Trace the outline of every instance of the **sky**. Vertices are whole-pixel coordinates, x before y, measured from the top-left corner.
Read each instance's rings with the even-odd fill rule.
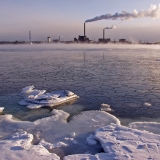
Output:
[[[0,0],[0,41],[16,41],[14,40],[23,41],[29,41],[29,31],[31,31],[32,39],[34,41],[42,40],[46,40],[49,35],[52,39],[56,39],[60,36],[62,40],[73,40],[75,36],[77,39],[79,35],[83,35],[83,27],[85,20],[93,18],[108,13],[113,14],[124,11],[131,12],[135,9],[139,11],[142,9],[148,9],[151,4],[160,4],[160,0],[142,0],[144,1],[136,0],[82,0]],[[151,42],[160,41],[160,19],[146,18],[139,18],[125,21],[117,20],[104,20],[86,23],[86,36],[93,40],[97,40],[103,36],[103,28],[108,27],[114,25],[118,28],[111,30],[106,30],[105,38],[111,38],[111,40],[117,40],[121,38],[125,38],[133,42],[146,41]]]

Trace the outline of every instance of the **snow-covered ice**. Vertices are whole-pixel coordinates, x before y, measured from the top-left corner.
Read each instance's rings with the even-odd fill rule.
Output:
[[[103,111],[107,111],[108,112],[113,111],[110,106],[111,105],[106,104],[102,103],[104,104],[101,104],[101,106],[100,110]]]
[[[73,160],[75,159],[80,160],[84,158],[88,159],[103,160],[108,160],[106,159],[113,160],[117,159],[119,160],[123,160],[132,159],[137,160],[135,159],[143,160],[152,159],[157,160],[159,159],[160,151],[160,135],[150,133],[146,131],[141,131],[136,129],[132,129],[130,128],[115,124],[113,124],[100,128],[96,130],[94,136],[96,140],[100,141],[101,145],[106,153],[99,153],[94,156],[89,154],[84,155],[78,154],[80,155],[70,155],[65,157],[64,159],[67,160]]]
[[[153,134],[146,131],[142,131],[135,129],[130,129],[130,128],[114,124],[111,124],[111,125],[97,129],[95,132],[95,136],[97,140],[99,140],[104,150],[107,154],[113,155],[118,159],[129,159],[127,158],[134,159],[142,159],[140,160],[152,158],[153,159],[159,159],[160,151],[160,135]]]
[[[63,158],[63,160],[98,160],[94,155],[88,154],[80,154],[82,155],[78,154],[80,155],[70,155]]]
[[[86,111],[74,117],[68,122],[67,121],[68,116],[69,118],[69,114],[61,110],[55,110],[55,109],[51,112],[52,116],[37,120],[33,122],[23,121],[18,121],[13,119],[11,115],[4,115],[0,116],[0,134],[3,138],[7,135],[11,135],[12,133],[21,131],[25,131],[34,135],[34,139],[33,141],[35,144],[39,144],[49,149],[59,148],[62,147],[66,154],[70,153],[74,154],[79,153],[84,153],[88,151],[95,154],[96,152],[102,148],[99,144],[94,146],[90,146],[86,143],[86,139],[90,134],[94,132],[94,130],[100,127],[108,125],[112,123],[120,124],[120,122],[117,118],[106,112],[100,111]]]
[[[2,159],[8,156],[8,157],[13,156],[12,160],[18,159],[16,156],[23,158],[29,153],[32,159],[33,154],[35,155],[35,159],[43,159],[43,155],[47,159],[54,156],[58,159],[59,157],[54,154],[48,152],[48,150],[52,150],[56,148],[61,148],[61,146],[67,155],[69,149],[71,155],[65,156],[63,160],[80,160],[84,159],[93,160],[100,160],[111,159],[109,160],[120,159],[124,160],[131,159],[142,159],[140,160],[153,159],[158,160],[160,153],[160,135],[147,132],[149,131],[153,131],[152,124],[147,123],[145,125],[149,127],[148,131],[143,131],[132,128],[142,128],[138,127],[138,123],[131,123],[128,127],[122,126],[117,118],[113,116],[106,112],[100,111],[89,111],[83,112],[79,115],[72,118],[70,122],[67,122],[67,118],[69,117],[69,114],[61,110],[53,110],[52,112],[53,116],[37,120],[33,122],[27,122],[17,121],[13,119],[11,115],[4,115],[0,116],[0,134],[1,136],[0,147],[3,152],[4,150]],[[101,153],[97,149],[97,143],[95,143],[99,141],[105,153]],[[155,128],[159,127],[159,123],[155,123]],[[32,145],[31,142],[35,142],[39,145]],[[37,157],[42,154],[41,158]],[[12,141],[14,137],[16,140]],[[144,125],[143,122],[140,126]],[[13,135],[11,134],[16,133]]]
[[[0,141],[0,154],[1,158],[0,159],[3,160],[9,159],[16,160],[23,160],[21,159],[29,160],[33,159],[34,160],[47,160],[45,159],[52,160],[57,160],[61,159],[56,155],[57,154],[51,153],[45,148],[41,145],[32,145],[33,135],[23,131],[23,132],[16,133]]]
[[[28,86],[22,89],[22,92],[21,90],[20,94],[24,99],[19,102],[19,105],[23,105],[27,106],[27,108],[31,109],[35,109],[40,108],[45,106],[52,107],[69,101],[74,99],[78,98],[78,96],[72,92],[67,90],[62,90],[49,93],[46,93],[46,90],[40,90],[34,89],[34,88],[33,84],[32,86]]]
[[[157,134],[159,134],[160,136],[160,123],[154,122],[132,122],[134,123],[130,123],[128,126],[131,128],[141,130],[143,130],[141,131],[145,130],[152,133]]]
[[[97,143],[97,139],[96,141],[93,134],[90,134],[89,137],[86,138],[86,143],[89,145],[96,145]]]

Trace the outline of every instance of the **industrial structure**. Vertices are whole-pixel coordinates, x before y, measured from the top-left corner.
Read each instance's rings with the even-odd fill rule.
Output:
[[[76,38],[74,38],[74,41],[77,42],[89,42],[89,38],[87,38],[86,33],[86,24],[84,22],[84,35],[83,36],[79,35],[78,39]]]
[[[29,31],[29,43],[31,43],[31,31]]]
[[[51,43],[51,37],[47,37],[47,42],[50,43]]]

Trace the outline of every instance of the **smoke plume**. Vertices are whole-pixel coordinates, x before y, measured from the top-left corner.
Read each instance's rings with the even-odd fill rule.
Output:
[[[123,20],[127,20],[135,18],[143,18],[147,17],[152,18],[160,18],[160,4],[158,5],[151,5],[149,9],[147,10],[142,10],[138,12],[137,10],[133,10],[132,13],[131,13],[124,11],[123,11],[120,13],[111,14],[107,14],[95,17],[91,19],[86,20],[85,22],[92,22],[105,19],[106,20],[116,20],[120,19]]]
[[[113,27],[107,27],[103,29],[115,29],[117,27],[113,25],[111,26]]]

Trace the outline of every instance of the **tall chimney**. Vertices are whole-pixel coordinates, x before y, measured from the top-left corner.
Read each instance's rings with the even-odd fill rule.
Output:
[[[105,29],[103,29],[103,42],[105,39]]]
[[[31,31],[29,31],[29,42],[31,42]]]
[[[85,22],[84,24],[84,41],[85,39]]]

